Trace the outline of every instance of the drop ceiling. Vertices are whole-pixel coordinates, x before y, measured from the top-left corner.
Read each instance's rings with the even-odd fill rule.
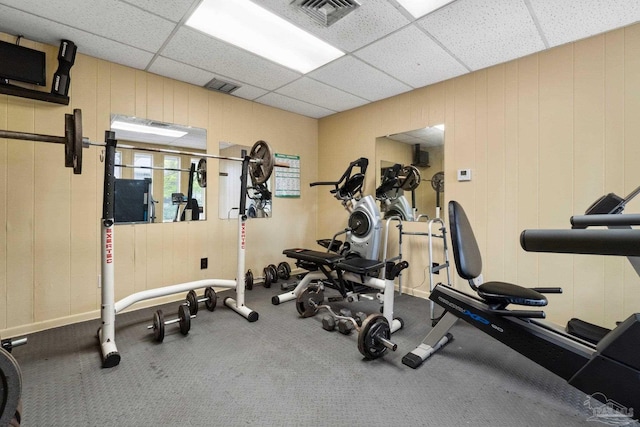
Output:
[[[320,118],[503,62],[640,21],[640,2],[636,0],[458,0],[416,20],[394,0],[359,0],[361,6],[328,27],[319,24],[289,0],[251,0],[345,52],[344,56],[304,75],[187,27],[183,24],[199,4],[201,0],[0,0],[0,31],[55,45],[62,39],[73,40],[81,53],[201,86],[216,78],[241,86],[229,96],[235,96],[314,118]]]

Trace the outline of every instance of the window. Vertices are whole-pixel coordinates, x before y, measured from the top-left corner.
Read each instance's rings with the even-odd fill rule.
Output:
[[[153,155],[145,153],[134,153],[134,166],[144,166],[149,167],[153,166]],[[146,178],[152,179],[152,169],[146,169],[134,168],[134,179],[138,180],[142,180]]]
[[[115,164],[118,165],[122,164],[122,152],[120,151],[116,151],[115,156]],[[115,167],[114,170],[114,175],[116,179],[121,179],[122,177],[122,168],[120,167]]]
[[[181,172],[174,170],[164,170],[163,193],[163,222],[171,222],[175,219],[177,210],[180,210],[180,205],[173,205],[172,193],[181,193],[180,188],[180,176]],[[167,168],[180,169],[180,158],[176,156],[167,156],[164,157],[164,167]]]

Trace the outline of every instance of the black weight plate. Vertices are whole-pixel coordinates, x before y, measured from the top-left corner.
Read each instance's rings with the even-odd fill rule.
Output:
[[[388,322],[384,316],[376,314],[371,314],[364,321],[360,332],[358,336],[358,349],[365,358],[370,359],[375,359],[380,357],[386,352],[387,348],[376,340],[376,336],[380,336],[387,339],[390,339],[391,333]]]
[[[209,311],[214,311],[217,304],[217,296],[215,290],[211,287],[207,287],[204,293],[204,297],[208,299],[204,302],[206,307]]]
[[[245,288],[248,290],[252,290],[253,286],[253,274],[251,270],[250,269],[246,272],[245,277]]]
[[[180,332],[184,335],[188,335],[191,325],[191,319],[189,309],[185,305],[180,305],[178,313]]]
[[[317,313],[318,309],[314,305],[320,305],[324,300],[324,294],[323,290],[319,287],[315,285],[311,285],[306,288],[296,299],[296,307],[299,314],[303,317],[309,317],[313,316]],[[314,304],[309,303],[313,302]]]
[[[277,283],[279,279],[278,274],[277,268],[274,264],[270,264],[268,267],[271,272],[272,282],[273,283]]]
[[[163,342],[165,329],[163,312],[161,310],[157,310],[154,314],[153,323],[154,339],[158,342]]]
[[[402,190],[408,191],[412,191],[416,189],[420,184],[421,180],[421,176],[420,172],[416,167],[411,165],[407,165],[402,168],[400,172],[401,181],[400,186]]]
[[[73,148],[72,155],[73,153],[73,166],[74,174],[81,174],[82,170],[83,148],[82,120],[81,109],[74,109],[74,113],[73,115],[74,119]]]
[[[207,183],[206,182],[207,177],[206,173],[206,160],[205,158],[201,158],[198,162],[197,167],[197,179],[198,183],[201,188],[205,188]]]
[[[0,383],[3,389],[0,395],[0,425],[15,425],[10,422],[20,407],[20,402],[22,386],[21,370],[16,360],[11,354],[4,350],[0,350]]]
[[[190,290],[188,294],[187,295],[186,300],[188,304],[189,310],[191,315],[196,315],[198,311],[198,300],[196,292],[194,290]]]
[[[250,152],[250,159],[260,161],[260,163],[253,161],[250,164],[250,172],[251,179],[254,185],[261,184],[267,181],[270,177],[272,173],[275,161],[273,152],[267,142],[259,140],[253,146]]]
[[[263,286],[266,288],[270,288],[273,280],[272,273],[270,269],[271,268],[265,267],[263,270]]]
[[[73,167],[74,136],[75,129],[74,120],[74,116],[71,114],[65,114],[65,167]]]

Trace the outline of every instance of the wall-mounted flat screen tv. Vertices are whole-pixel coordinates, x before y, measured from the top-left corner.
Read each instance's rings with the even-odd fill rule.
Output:
[[[42,86],[46,86],[46,72],[45,53],[40,51],[24,47],[14,44],[0,41],[0,80],[5,79],[34,84]]]

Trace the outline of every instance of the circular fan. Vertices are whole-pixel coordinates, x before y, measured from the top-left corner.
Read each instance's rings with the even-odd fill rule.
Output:
[[[444,192],[444,172],[440,171],[442,172],[438,172],[432,177],[431,182],[432,188],[437,192]]]

